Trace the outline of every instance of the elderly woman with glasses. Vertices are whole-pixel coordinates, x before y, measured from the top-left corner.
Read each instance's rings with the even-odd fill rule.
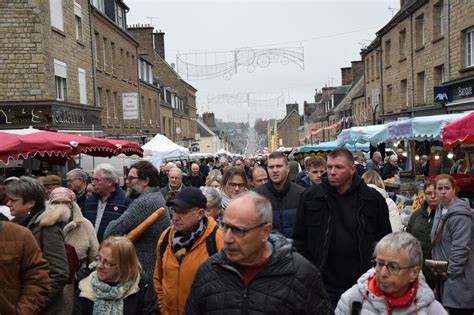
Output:
[[[441,304],[435,300],[433,292],[427,284],[423,275],[420,271],[423,264],[423,256],[420,244],[411,234],[404,232],[396,232],[387,235],[378,242],[374,251],[373,268],[360,277],[355,285],[343,294],[334,313],[337,314],[447,314]]]
[[[97,265],[96,270],[87,277],[79,282],[79,293],[75,301],[73,314],[81,315],[90,314],[144,314],[160,314],[156,301],[156,295],[153,286],[140,276],[141,268],[133,243],[125,237],[109,237],[100,244],[98,254],[96,258]]]

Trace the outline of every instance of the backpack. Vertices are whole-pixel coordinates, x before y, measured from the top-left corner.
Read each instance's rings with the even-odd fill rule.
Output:
[[[64,242],[65,249],[67,261],[68,263],[68,284],[75,283],[76,273],[80,268],[80,262],[78,258],[77,253],[74,246],[66,242]],[[43,252],[43,227],[41,227],[40,230],[40,239],[41,249]]]
[[[215,236],[218,229],[218,226],[216,225],[213,230],[209,236],[206,240],[206,246],[209,257],[210,257],[218,252]],[[164,232],[165,234],[164,238],[160,246],[160,257],[163,257],[163,255],[169,243],[169,236],[171,229],[172,228],[169,228]]]

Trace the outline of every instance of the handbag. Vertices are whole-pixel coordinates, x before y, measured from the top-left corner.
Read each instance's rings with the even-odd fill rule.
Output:
[[[424,266],[429,269],[432,274],[436,279],[445,280],[448,278],[447,269],[448,271],[448,261],[436,260],[426,259],[424,263]]]

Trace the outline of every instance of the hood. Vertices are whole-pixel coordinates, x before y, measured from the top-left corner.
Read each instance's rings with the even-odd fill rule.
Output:
[[[44,211],[36,218],[35,223],[39,223],[40,227],[51,226],[57,223],[63,223],[68,222],[71,215],[71,211],[67,206],[61,205],[54,205],[47,203],[45,211]]]
[[[418,278],[419,283],[415,300],[416,300],[417,306],[411,305],[406,311],[407,313],[411,313],[409,309],[413,308],[413,311],[429,306],[434,300],[434,295],[432,290],[427,284],[424,276],[422,272],[420,271]],[[375,270],[376,269],[372,268],[364,274],[358,279],[357,283],[357,287],[364,298],[368,300],[377,310],[386,309],[386,305],[384,299],[369,293],[368,288],[368,279],[374,275],[375,275]]]
[[[275,256],[284,256],[292,252],[293,248],[293,241],[278,233],[271,233],[268,241],[272,247],[273,249],[273,253],[278,255]]]
[[[72,221],[67,224],[64,228],[63,230],[65,234],[66,234],[72,230],[73,230],[78,226],[85,220],[79,207],[75,201],[73,204],[73,207],[71,211],[72,213]]]
[[[470,206],[469,202],[465,199],[456,198],[446,214],[445,214],[441,217],[449,217],[457,215],[463,215],[471,217],[473,216],[473,211],[470,207]]]
[[[389,196],[387,192],[383,189],[373,184],[367,184],[367,186],[372,188],[374,189],[382,195],[385,199],[389,198]]]

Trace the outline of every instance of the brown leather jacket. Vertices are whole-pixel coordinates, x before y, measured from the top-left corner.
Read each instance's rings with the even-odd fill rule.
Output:
[[[0,222],[0,314],[39,314],[45,305],[49,290],[49,271],[48,262],[42,257],[42,253],[32,233],[26,228],[16,224],[8,222]]]

